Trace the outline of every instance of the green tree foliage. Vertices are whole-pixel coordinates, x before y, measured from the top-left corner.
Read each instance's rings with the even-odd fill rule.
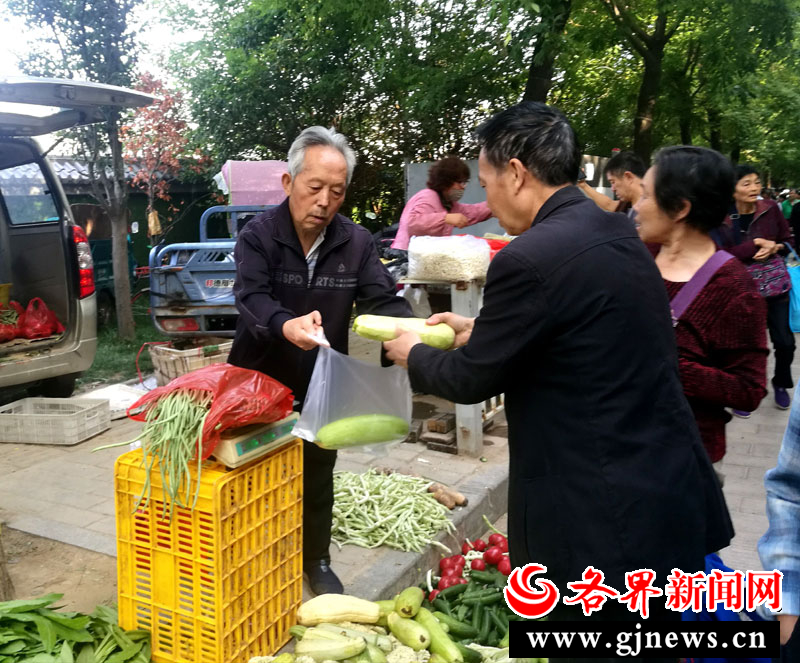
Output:
[[[662,145],[680,143],[707,144],[734,157],[758,161],[775,174],[788,171],[796,157],[795,110],[797,46],[789,41],[797,20],[797,0],[636,0],[376,0],[372,2],[308,0],[240,0],[212,5],[210,10],[185,4],[173,21],[189,26],[208,25],[206,37],[175,53],[173,69],[185,83],[197,126],[195,139],[214,154],[218,163],[230,158],[284,158],[290,142],[302,128],[314,124],[334,126],[350,137],[360,159],[345,211],[368,225],[385,225],[397,219],[403,203],[403,162],[432,160],[448,153],[475,156],[470,131],[489,113],[522,99],[546,99],[568,113],[588,153],[607,155],[614,148],[635,148],[645,157]]]
[[[353,0],[331,3],[324,0],[254,0],[240,7],[227,23],[213,26],[205,40],[181,52],[174,61],[188,85],[198,129],[197,139],[210,146],[221,162],[230,158],[284,158],[289,145],[302,128],[314,124],[336,127],[350,138],[361,159],[348,195],[348,214],[370,226],[373,215],[381,226],[397,220],[403,202],[402,165],[405,160],[431,160],[448,153],[474,157],[471,130],[491,111],[517,101],[524,86],[534,20],[529,10],[521,8],[510,13],[505,31],[490,19],[494,4],[478,0],[378,0],[368,3]]]
[[[71,78],[121,86],[130,86],[133,80],[136,55],[134,36],[128,26],[129,14],[141,0],[94,0],[88,3],[81,0],[9,0],[7,6],[11,12],[23,18],[37,37],[37,47],[21,65],[23,71],[32,75]],[[110,218],[112,227],[113,262],[118,331],[123,339],[133,339],[134,325],[130,299],[130,280],[128,271],[127,210],[128,189],[125,178],[122,146],[119,134],[121,111],[116,108],[103,108],[104,122],[74,130],[71,135],[76,139],[80,154],[88,163],[93,194]]]
[[[659,10],[678,26],[664,46],[658,92],[649,98],[651,136],[649,152],[662,145],[688,143],[708,145],[738,159],[743,150],[753,150],[762,127],[770,124],[770,113],[757,102],[769,87],[768,81],[777,75],[775,63],[796,60],[797,50],[788,40],[797,19],[790,0],[715,0],[703,3],[676,3],[637,2],[628,21],[635,21],[655,32]],[[636,117],[642,109],[642,87],[650,75],[644,57],[632,44],[637,32],[631,32],[631,40],[620,37],[628,28],[619,26],[622,18],[612,21],[608,9],[602,10],[600,0],[575,1],[564,44],[556,62],[557,80],[549,99],[570,115],[589,153],[608,154],[611,148],[636,146]]]

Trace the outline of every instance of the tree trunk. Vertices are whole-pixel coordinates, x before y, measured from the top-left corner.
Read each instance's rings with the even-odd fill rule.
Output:
[[[0,601],[6,601],[14,599],[14,590],[13,585],[7,570],[7,564],[2,542],[3,534],[3,524],[0,522]]]
[[[731,149],[731,154],[730,158],[733,164],[738,164],[741,156],[741,145],[739,140],[737,136],[732,142]]]
[[[558,54],[555,44],[565,29],[571,10],[571,0],[562,0],[554,3],[551,29],[538,35],[534,49],[525,90],[522,101],[535,101],[546,103],[548,94],[552,84],[555,60]]]
[[[132,310],[127,237],[128,235],[127,186],[121,142],[119,138],[119,111],[112,111],[109,116],[106,124],[112,160],[113,179],[112,177],[113,200],[109,200],[109,207],[108,211],[112,227],[112,261],[118,335],[125,340],[133,340],[135,336],[135,326]]]
[[[691,108],[685,108],[679,120],[681,143],[684,145],[692,145],[692,128]]]
[[[118,334],[123,339],[132,341],[135,337],[135,326],[132,312],[127,233],[128,217],[126,209],[118,210],[115,215],[111,217],[112,233],[112,260],[114,280],[114,291],[116,303],[116,311]]]
[[[650,47],[644,59],[645,66],[637,102],[637,109],[634,121],[634,133],[633,150],[646,164],[650,164],[650,157],[652,152],[654,111],[661,83],[663,56],[663,45]]]
[[[709,140],[710,148],[722,153],[722,139],[721,116],[719,111],[714,108],[707,108],[707,115],[709,126]]]

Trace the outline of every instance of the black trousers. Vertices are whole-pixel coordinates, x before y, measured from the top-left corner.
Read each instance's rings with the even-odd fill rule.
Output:
[[[329,547],[331,542],[332,510],[334,502],[333,483],[333,471],[338,452],[323,449],[313,443],[304,441],[303,494],[303,561],[307,563],[330,559]]]
[[[775,369],[772,381],[773,386],[788,389],[793,387],[791,368],[795,350],[795,342],[794,335],[789,326],[789,293],[773,297],[766,298],[768,308],[767,315],[767,325],[770,338],[774,348],[775,362]]]

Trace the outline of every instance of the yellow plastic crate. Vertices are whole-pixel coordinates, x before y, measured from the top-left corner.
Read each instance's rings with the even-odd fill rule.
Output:
[[[202,470],[200,496],[194,511],[176,506],[172,520],[161,520],[164,496],[159,469],[153,469],[151,499],[147,508],[133,512],[145,480],[141,449],[120,456],[115,467],[119,624],[125,629],[148,629],[152,634],[152,660],[156,663],[241,663],[256,655],[274,655],[290,638],[287,630],[296,622],[296,612],[302,599],[302,441],[297,440],[243,467],[230,470],[215,462],[206,462]]]

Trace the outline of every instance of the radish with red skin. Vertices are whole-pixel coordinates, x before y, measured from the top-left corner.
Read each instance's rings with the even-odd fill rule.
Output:
[[[481,539],[476,539],[473,543],[473,548],[477,551],[482,552],[486,550],[487,546],[486,542]]]
[[[442,577],[460,577],[462,574],[462,567],[454,566],[455,567],[450,567],[442,571]]]
[[[493,546],[485,551],[483,554],[483,560],[488,564],[496,565],[500,562],[503,557],[503,553],[501,549],[497,546]]]
[[[475,558],[477,559],[472,560],[470,567],[473,570],[484,571],[486,568],[486,564],[484,560],[480,558]]]
[[[457,565],[461,565],[462,567],[466,565],[466,560],[464,556],[462,555],[455,555],[450,558],[454,560],[456,566]]]
[[[505,541],[507,546],[507,541],[506,537],[501,534],[497,533],[493,533],[488,537],[489,546],[500,546]]]
[[[437,585],[437,589],[442,590],[455,584],[456,584],[457,578],[453,576],[444,576],[440,578],[440,579]]]
[[[461,550],[462,550],[462,554],[465,555],[473,549],[473,547],[470,543],[466,542],[463,542]]]
[[[500,561],[497,566],[499,572],[506,576],[510,575],[512,569],[511,565],[510,560],[507,556],[503,556],[503,557]]]
[[[454,560],[450,557],[445,557],[440,560],[439,565],[440,571],[444,572],[447,568],[453,568],[456,564]]]
[[[428,597],[430,602],[433,602],[438,595],[440,591],[439,589],[435,589],[430,592],[429,597]]]

